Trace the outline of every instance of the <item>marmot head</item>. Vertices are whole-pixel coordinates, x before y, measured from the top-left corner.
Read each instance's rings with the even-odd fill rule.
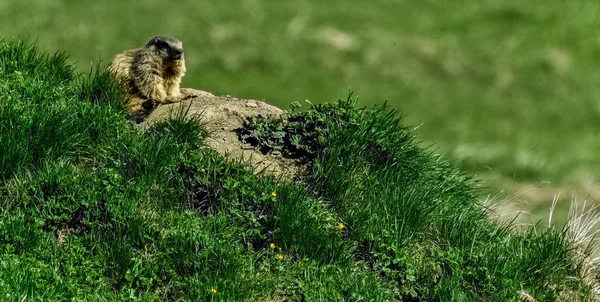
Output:
[[[150,48],[158,54],[161,58],[171,61],[180,61],[183,57],[183,43],[179,40],[173,37],[165,36],[154,36],[146,43],[145,47]]]

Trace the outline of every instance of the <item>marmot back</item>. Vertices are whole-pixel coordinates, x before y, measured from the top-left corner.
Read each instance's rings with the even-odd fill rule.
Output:
[[[130,112],[141,110],[143,104],[147,101],[160,104],[170,103],[178,100],[181,96],[180,87],[181,81],[186,72],[182,41],[175,38],[164,36],[154,36],[141,48],[128,50],[116,55],[109,67],[110,72],[114,75],[122,87],[128,94],[127,105]]]

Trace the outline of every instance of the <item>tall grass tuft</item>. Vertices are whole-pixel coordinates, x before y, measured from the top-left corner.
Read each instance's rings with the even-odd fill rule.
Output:
[[[582,201],[574,199],[571,202],[567,221],[563,229],[565,239],[568,241],[572,248],[570,251],[573,262],[573,265],[577,267],[579,274],[577,277],[582,283],[589,287],[591,297],[594,301],[600,299],[600,284],[598,281],[598,275],[600,263],[600,243],[597,237],[599,231],[600,213],[598,210],[599,205],[595,204],[589,204],[587,199]],[[556,196],[552,205],[549,217],[549,228],[553,228],[552,219],[556,205],[558,201],[558,196]],[[570,292],[569,297],[574,295]],[[563,299],[564,302],[570,299]]]

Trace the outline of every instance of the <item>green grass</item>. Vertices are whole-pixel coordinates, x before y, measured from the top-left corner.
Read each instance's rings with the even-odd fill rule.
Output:
[[[165,4],[154,1],[4,1],[0,6],[0,24],[6,37],[19,36],[29,33],[38,40],[43,49],[68,51],[79,70],[86,71],[99,57],[106,60],[126,48],[140,47],[152,34],[169,34],[179,37],[185,44],[189,72],[185,80],[186,86],[242,97],[263,99],[280,106],[306,99],[319,103],[346,95],[349,87],[361,96],[362,104],[373,104],[389,99],[391,105],[407,113],[407,121],[412,125],[424,124],[419,131],[424,140],[434,143],[461,167],[487,177],[488,172],[521,182],[551,181],[557,185],[573,185],[590,178],[597,181],[600,162],[594,151],[600,147],[597,135],[600,91],[597,84],[600,80],[597,70],[600,45],[594,36],[599,24],[600,4],[593,0],[562,1],[556,0],[510,1],[387,1],[357,2],[349,5],[347,1],[235,1],[203,2],[184,0],[165,10]]]
[[[214,2],[185,0],[172,4],[154,1],[3,1],[0,5],[0,26],[4,37],[17,37],[30,34],[44,50],[66,49],[78,71],[88,71],[100,57],[106,62],[122,50],[141,46],[151,35],[162,34],[174,35],[184,41],[189,72],[184,81],[185,86],[241,97],[262,99],[285,108],[289,103],[306,99],[319,103],[344,97],[350,88],[361,96],[361,105],[369,105],[388,100],[390,105],[405,112],[407,124],[418,126],[421,138],[462,169],[477,175],[492,195],[506,188],[508,183],[531,184],[546,180],[566,197],[575,192],[582,197],[593,191],[586,183],[599,183],[600,159],[595,152],[600,146],[598,135],[600,107],[599,73],[595,67],[599,65],[600,44],[594,36],[599,25],[600,4],[593,0],[475,1],[378,1],[348,3],[342,0],[324,1],[222,1]],[[529,209],[539,218],[547,216],[551,198],[531,196]]]
[[[76,75],[63,54],[43,55],[27,42],[0,42],[0,151],[3,156],[0,167],[0,301],[49,301],[85,300],[102,301],[126,300],[135,297],[145,301],[198,300],[222,301],[261,300],[318,301],[517,301],[520,289],[543,301],[553,301],[561,292],[574,291],[589,297],[590,289],[581,283],[582,259],[573,257],[567,233],[556,229],[516,231],[515,225],[497,223],[487,219],[487,211],[479,204],[472,179],[416,143],[413,129],[402,126],[397,111],[383,104],[362,109],[352,98],[292,113],[293,127],[281,127],[282,134],[304,136],[279,143],[295,146],[290,152],[303,151],[310,168],[299,182],[279,182],[267,176],[257,176],[245,165],[227,162],[215,152],[202,147],[206,133],[198,123],[177,117],[141,131],[127,122],[118,89],[100,65],[84,75]],[[270,129],[272,123],[283,125],[289,123],[270,119],[254,122],[255,128]],[[255,135],[260,142],[270,136]]]

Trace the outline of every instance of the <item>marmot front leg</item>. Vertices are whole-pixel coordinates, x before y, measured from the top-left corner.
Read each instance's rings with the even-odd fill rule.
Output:
[[[152,110],[154,106],[154,102],[151,100],[146,99],[138,96],[130,96],[127,100],[126,107],[127,105],[128,112],[139,112],[143,110],[148,111]]]
[[[164,87],[166,88],[166,92],[168,96],[168,98],[174,101],[182,99],[182,95],[180,87],[181,78],[172,75],[170,76],[165,78],[164,83]]]
[[[164,88],[164,81],[161,76],[155,73],[151,73],[145,75],[141,77],[136,77],[134,84],[138,89],[140,94],[146,98],[153,100],[158,103],[167,103],[167,94]]]

